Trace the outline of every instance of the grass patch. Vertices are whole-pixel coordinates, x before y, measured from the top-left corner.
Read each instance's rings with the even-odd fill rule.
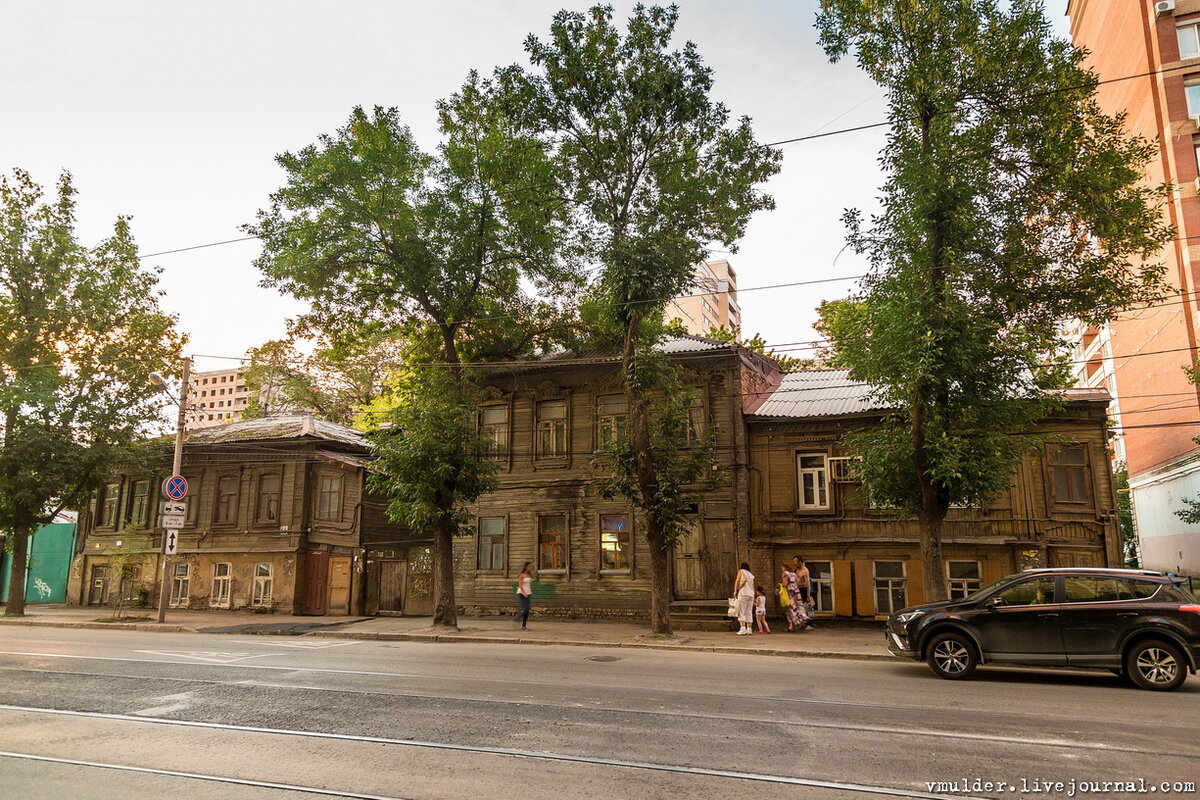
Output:
[[[135,621],[143,621],[151,619],[151,617],[148,613],[143,615],[133,615],[121,617],[109,617],[97,618],[92,621],[102,623],[115,623]]]

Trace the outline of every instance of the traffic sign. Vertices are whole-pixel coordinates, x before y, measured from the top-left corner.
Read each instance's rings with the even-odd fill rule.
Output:
[[[177,530],[169,529],[165,531],[164,540],[164,553],[167,555],[176,555],[178,547],[178,534]]]
[[[185,526],[186,518],[184,515],[177,515],[165,514],[160,517],[159,523],[161,528],[168,529],[172,529],[177,530]]]
[[[182,500],[188,495],[188,482],[183,476],[175,475],[165,479],[162,485],[163,494],[171,500]]]
[[[182,501],[166,500],[159,503],[159,513],[163,515],[187,515],[188,503],[186,499]]]

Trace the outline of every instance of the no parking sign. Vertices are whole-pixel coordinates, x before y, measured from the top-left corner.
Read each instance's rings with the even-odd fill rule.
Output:
[[[162,485],[163,494],[170,499],[175,500],[182,500],[188,495],[188,482],[183,476],[175,475],[165,479]]]

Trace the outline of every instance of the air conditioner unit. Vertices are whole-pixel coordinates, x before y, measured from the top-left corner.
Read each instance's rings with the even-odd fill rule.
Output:
[[[1200,115],[1190,115],[1189,119],[1200,128]]]
[[[1199,192],[1200,194],[1200,177],[1197,177],[1194,181],[1194,186],[1198,194]]]
[[[1175,0],[1160,0],[1155,3],[1155,12],[1157,16],[1160,16],[1174,13],[1176,8],[1176,4]]]
[[[853,472],[852,462],[857,461],[855,457],[846,457],[831,457],[827,459],[830,480],[835,483],[856,482],[856,477]]]

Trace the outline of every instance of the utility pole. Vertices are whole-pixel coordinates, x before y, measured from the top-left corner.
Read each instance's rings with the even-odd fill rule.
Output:
[[[177,425],[171,476],[181,475],[182,461],[185,432],[186,412],[190,378],[191,362],[190,357],[182,357],[181,383],[179,392]],[[169,595],[167,542],[169,537],[178,533],[164,529],[160,551],[160,565],[159,598],[157,622],[162,624],[165,618]],[[166,491],[162,493],[166,498]]]

